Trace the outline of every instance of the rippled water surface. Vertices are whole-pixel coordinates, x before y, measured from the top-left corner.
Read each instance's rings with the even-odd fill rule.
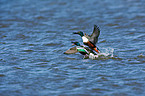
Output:
[[[145,0],[0,0],[0,96],[144,96],[145,94],[145,23]],[[82,42],[80,37],[71,33],[80,30],[88,34],[91,34],[94,24],[99,25],[101,32],[97,46],[102,50],[110,48],[114,50],[113,57],[98,58],[97,60],[85,59],[79,54],[68,55],[62,53],[72,46],[70,41],[77,41]]]

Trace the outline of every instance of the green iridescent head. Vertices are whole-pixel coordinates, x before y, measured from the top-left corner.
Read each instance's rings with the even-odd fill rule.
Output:
[[[80,43],[78,42],[73,42],[72,41],[73,45],[80,46]]]

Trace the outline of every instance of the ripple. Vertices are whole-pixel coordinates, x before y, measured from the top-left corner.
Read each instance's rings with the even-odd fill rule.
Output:
[[[31,46],[35,46],[39,44],[32,44],[34,43],[31,44],[27,43],[23,43],[20,45]]]
[[[141,19],[141,20],[144,19],[145,15],[145,14],[143,15],[136,15],[136,16],[132,18],[132,20]]]
[[[37,59],[37,61],[44,62],[51,62],[49,60],[45,59]],[[42,62],[42,64],[43,64],[43,63]]]
[[[65,58],[65,59],[72,60],[76,60],[76,58],[66,57]]]
[[[9,24],[1,24],[0,22],[0,28],[5,28],[9,27]]]
[[[51,43],[42,44],[45,46],[57,46],[61,44]]]
[[[108,41],[105,40],[103,40],[98,43],[104,43]]]
[[[145,58],[145,56],[142,54],[141,54],[136,57],[140,58]]]
[[[114,26],[118,26],[120,24],[116,24],[110,23],[111,24],[106,24],[106,26],[112,26],[110,27]]]
[[[6,38],[4,37],[6,37],[8,36],[2,35],[1,34],[0,39]]]
[[[6,44],[6,42],[0,42],[0,44]]]
[[[123,92],[125,93],[121,92],[117,92],[110,95],[113,96],[129,96],[128,93]]]
[[[40,19],[45,19],[45,17],[43,16],[38,16],[35,18],[39,20]]]
[[[99,92],[104,91],[102,92],[106,91],[110,91],[108,89],[98,88],[94,88],[90,90],[93,92],[97,92],[95,93]]]
[[[19,69],[23,69],[19,67],[14,67],[12,68]]]
[[[79,84],[75,84],[71,86],[75,88],[77,88],[81,86]]]
[[[111,57],[111,59],[122,61],[123,59],[124,58],[115,57]]]
[[[0,77],[4,77],[5,75],[4,74],[0,74]]]
[[[85,80],[87,78],[83,77],[79,77],[76,79],[81,80]]]
[[[17,39],[22,39],[31,38],[28,36],[23,35],[25,34],[18,34],[14,37]]]
[[[124,58],[115,57],[103,56],[99,56],[99,57],[92,60],[106,60],[110,59],[120,61],[124,60],[122,59]]]
[[[20,52],[34,52],[34,50],[28,49],[27,50],[23,50]]]

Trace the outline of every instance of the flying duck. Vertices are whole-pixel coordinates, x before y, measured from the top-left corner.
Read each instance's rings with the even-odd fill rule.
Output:
[[[82,38],[84,44],[88,46],[93,50],[94,50],[98,53],[100,53],[99,49],[97,48],[95,44],[98,42],[98,38],[100,34],[100,30],[98,26],[96,25],[94,25],[94,29],[92,34],[90,35],[92,36],[85,35],[87,34],[83,35],[85,34],[81,31],[72,33],[75,34],[79,34]]]

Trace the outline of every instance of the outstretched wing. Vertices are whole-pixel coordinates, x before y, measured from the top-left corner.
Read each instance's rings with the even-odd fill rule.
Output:
[[[100,34],[100,30],[98,26],[96,25],[94,25],[94,29],[92,34],[91,35],[90,39],[88,40],[90,41],[94,44],[96,44],[98,42],[98,38]]]
[[[66,54],[73,54],[78,52],[76,46],[74,47],[69,49],[65,52],[63,53]]]

